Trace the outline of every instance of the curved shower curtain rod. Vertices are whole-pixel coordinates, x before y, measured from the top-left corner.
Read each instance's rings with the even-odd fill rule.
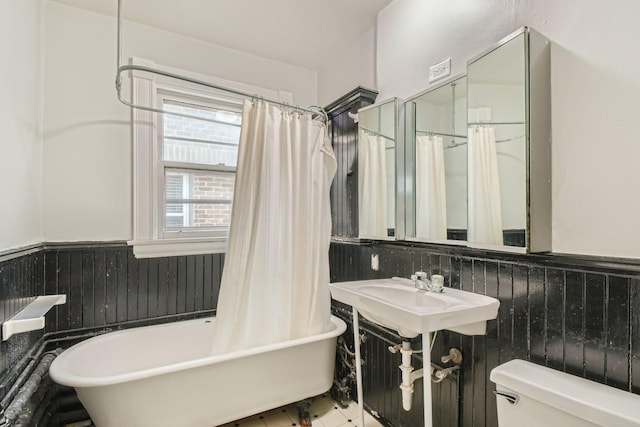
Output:
[[[118,99],[123,104],[133,108],[159,113],[185,117],[206,121],[211,121],[205,118],[187,114],[173,112],[161,109],[135,104],[122,98],[122,78],[121,73],[125,71],[138,71],[151,73],[207,87],[212,89],[219,90],[235,94],[245,98],[261,100],[284,107],[286,109],[292,109],[307,112],[313,115],[320,115],[326,124],[328,121],[328,116],[326,112],[322,107],[314,106],[303,107],[269,99],[255,94],[248,93],[203,81],[156,69],[151,67],[135,65],[121,65],[121,0],[117,0],[117,66],[115,83]]]

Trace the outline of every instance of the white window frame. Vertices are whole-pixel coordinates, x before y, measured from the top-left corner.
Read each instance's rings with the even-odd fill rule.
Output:
[[[222,253],[226,251],[228,232],[197,232],[181,233],[179,237],[174,234],[164,232],[164,166],[161,162],[162,153],[158,136],[158,130],[162,125],[161,114],[133,108],[132,112],[133,168],[133,240],[129,241],[137,258],[144,258],[213,253]],[[130,75],[133,104],[157,108],[164,91],[180,94],[186,97],[209,97],[242,103],[242,99],[233,94],[226,95],[203,86],[165,77],[155,74],[135,71]],[[292,95],[288,92],[266,89],[159,65],[139,58],[132,58],[130,63],[146,66],[224,87],[267,98],[292,103]]]

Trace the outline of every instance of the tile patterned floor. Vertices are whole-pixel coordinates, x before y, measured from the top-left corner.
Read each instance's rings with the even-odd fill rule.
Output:
[[[312,423],[313,427],[362,427],[359,421],[357,403],[352,401],[348,408],[342,408],[334,402],[328,394],[324,394],[313,398],[310,411]],[[283,427],[298,426],[298,419],[296,406],[294,404],[275,409],[237,421],[225,424],[220,427]],[[364,427],[383,427],[380,423],[369,414],[365,412],[365,423]]]

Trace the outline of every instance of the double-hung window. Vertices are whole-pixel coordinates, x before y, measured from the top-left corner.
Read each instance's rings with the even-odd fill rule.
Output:
[[[210,89],[207,85],[198,85],[152,73],[136,72],[131,75],[132,102],[137,105],[170,113],[159,113],[137,108],[132,110],[133,137],[133,239],[129,242],[137,258],[222,252],[226,250],[231,214],[243,99],[226,91]],[[133,63],[188,77],[214,85],[292,103],[291,93],[262,88],[157,65],[134,57]]]
[[[230,222],[241,119],[239,104],[218,99],[189,96],[161,90],[158,99],[161,109],[175,114],[161,114],[161,127],[158,131],[159,151],[162,157],[159,163],[164,192],[158,219],[163,238],[208,237],[226,237]]]
[[[133,139],[133,239],[129,242],[133,247],[134,255],[138,258],[225,252],[230,223],[241,122],[242,99],[229,93],[148,73],[135,73],[131,76],[132,102],[137,105],[167,112],[161,113],[140,109],[132,109]],[[189,74],[194,78],[220,85],[234,82],[221,81],[206,76]],[[134,63],[150,66],[154,64],[134,59]],[[161,67],[178,75],[184,71]]]

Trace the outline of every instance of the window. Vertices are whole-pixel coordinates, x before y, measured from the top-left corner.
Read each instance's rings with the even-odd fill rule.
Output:
[[[176,114],[160,114],[141,109],[132,109],[133,145],[133,239],[129,242],[138,258],[224,252],[229,230],[241,120],[242,99],[225,91],[218,91],[156,74],[135,71],[131,75],[132,103],[142,106],[170,111]],[[220,86],[264,97],[292,103],[291,93],[247,85],[157,65],[148,61],[132,58],[132,64],[145,66]],[[204,117],[206,121],[184,116]]]
[[[187,115],[205,118],[209,121],[179,115],[167,114],[162,115],[162,127],[158,134],[160,149],[162,156],[161,164],[164,186],[164,199],[159,220],[164,238],[191,236],[227,236],[230,222],[241,121],[241,113],[239,104],[209,99],[189,97],[165,91],[160,91],[160,107],[166,111]]]

